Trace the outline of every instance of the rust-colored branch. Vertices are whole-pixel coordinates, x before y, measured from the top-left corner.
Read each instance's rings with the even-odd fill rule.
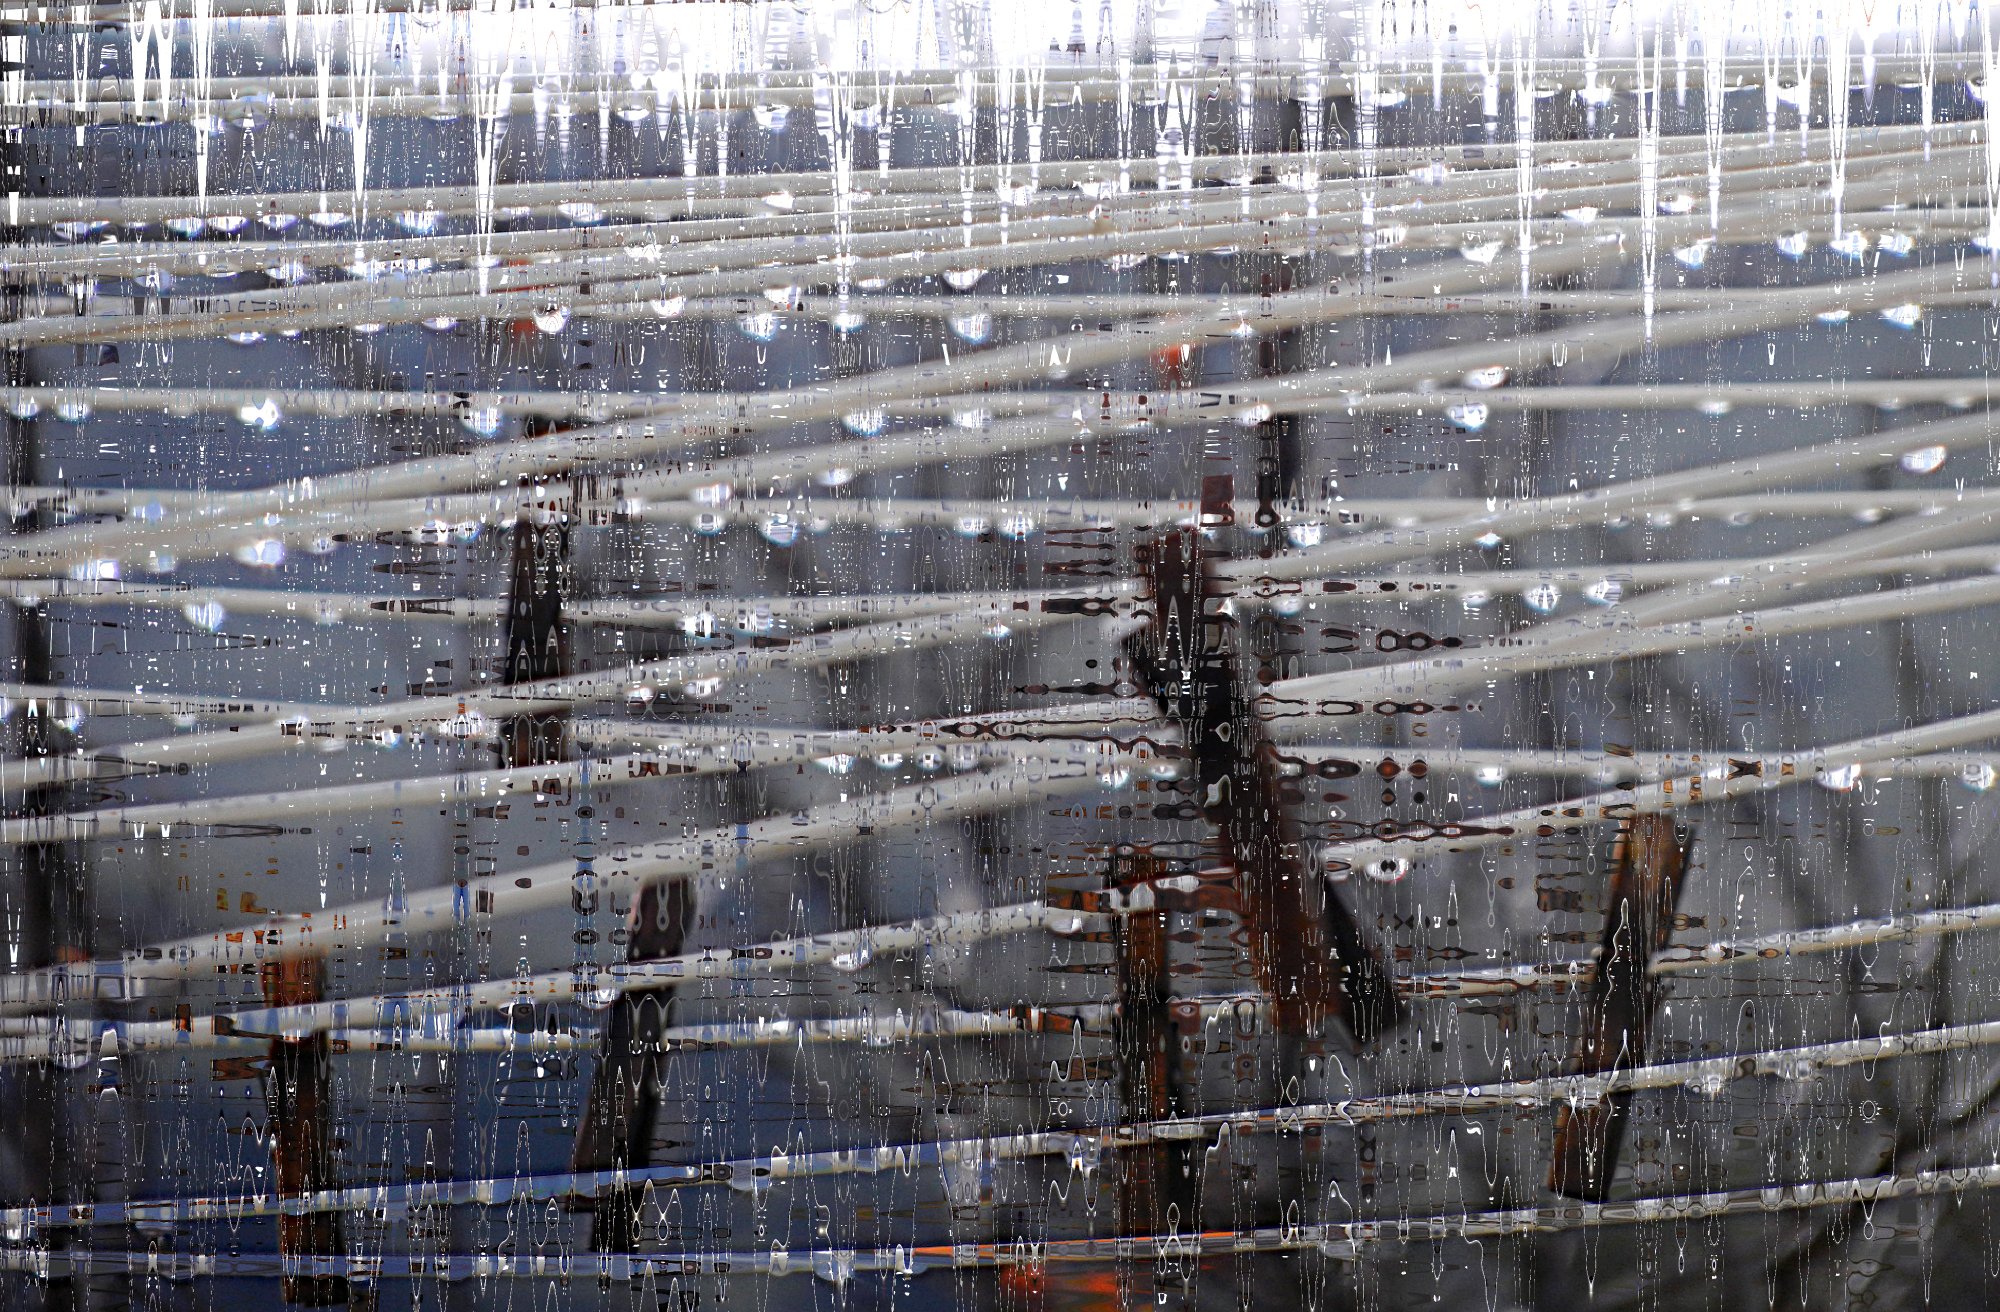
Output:
[[[1605,929],[1579,1035],[1567,1071],[1572,1074],[1597,1074],[1645,1062],[1651,1018],[1658,1004],[1659,986],[1648,967],[1652,957],[1667,945],[1693,838],[1678,831],[1671,816],[1636,814],[1619,834],[1614,851]],[[1559,1110],[1549,1188],[1556,1193],[1592,1202],[1607,1198],[1629,1112],[1630,1095],[1615,1095],[1588,1105],[1565,1105]]]

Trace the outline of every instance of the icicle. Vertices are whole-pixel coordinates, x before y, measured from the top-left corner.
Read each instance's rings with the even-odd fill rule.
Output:
[[[852,83],[823,64],[814,71],[813,83],[816,124],[827,148],[835,214],[835,274],[841,324],[849,322],[852,219],[854,196],[853,173],[854,136]]]
[[[1920,14],[1917,26],[1919,47],[1921,120],[1923,133],[1923,157],[1928,162],[1931,156],[1933,131],[1935,123],[1936,31],[1936,15],[1927,22]]]
[[[495,194],[498,164],[512,100],[510,53],[503,45],[493,49],[473,48],[472,97],[474,105],[475,191],[475,230],[479,248],[477,263],[481,295],[488,290],[492,263],[492,239],[495,215]]]
[[[71,7],[71,81],[75,145],[81,150],[86,144],[87,111],[91,85],[92,42],[93,26],[89,21],[89,7],[82,3],[73,3]]]
[[[1356,132],[1359,160],[1360,226],[1363,288],[1372,290],[1374,282],[1375,209],[1377,189],[1379,130],[1379,77],[1375,47],[1380,21],[1380,0],[1369,0],[1357,14],[1354,86]]]
[[[1726,122],[1726,72],[1729,9],[1725,0],[1709,0],[1702,10],[1701,37],[1704,69],[1703,100],[1709,211],[1712,230],[1719,233],[1722,168]],[[1767,92],[1774,83],[1775,78],[1767,80]]]
[[[189,26],[193,82],[193,112],[191,116],[194,138],[198,205],[206,213],[210,151],[215,123],[211,113],[211,97],[213,84],[214,36],[217,25],[213,11],[213,0],[191,0]]]
[[[1850,6],[1844,2],[1835,7],[1827,37],[1828,62],[1826,80],[1828,107],[1827,115],[1830,170],[1829,191],[1832,209],[1833,238],[1837,240],[1843,235],[1847,156],[1849,143],[1851,46],[1853,38],[1849,16]]]
[[[1128,55],[1118,60],[1117,129],[1119,167],[1117,191],[1121,194],[1130,193],[1132,185],[1132,154],[1134,137],[1133,71],[1133,61]]]
[[[1996,46],[1991,18],[1982,12],[1980,32],[1986,93],[1983,101],[1986,198],[1988,207],[1986,243],[1989,252],[2000,252],[2000,83],[1995,80],[2000,71],[2000,51]]]
[[[1514,37],[1515,64],[1514,95],[1517,218],[1518,228],[1517,238],[1521,292],[1525,297],[1531,289],[1535,184],[1535,157],[1537,101],[1536,88],[1538,53],[1537,25],[1527,24]]]
[[[1658,227],[1659,223],[1658,181],[1662,117],[1661,36],[1657,29],[1653,33],[1651,66],[1649,71],[1645,34],[1640,32],[1635,73],[1636,107],[1639,115],[1640,215],[1643,318],[1648,342],[1652,338],[1657,286]]]
[[[172,25],[158,0],[146,0],[143,11],[134,0],[129,26],[132,51],[132,79],[135,119],[143,121],[146,117],[147,88],[151,83],[148,67],[157,67],[159,119],[165,122],[170,104],[173,42]]]
[[[1302,165],[1298,176],[1288,181],[1299,189],[1306,199],[1306,215],[1309,222],[1318,218],[1323,150],[1325,146],[1325,124],[1328,14],[1326,0],[1305,0],[1299,55],[1303,67],[1299,94]]]

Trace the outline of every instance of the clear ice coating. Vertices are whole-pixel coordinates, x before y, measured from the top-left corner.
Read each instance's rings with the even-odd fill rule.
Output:
[[[1991,700],[2000,572],[1991,387],[2000,330],[2000,31],[1972,3],[1362,0],[601,0],[0,0],[1,382],[10,536],[0,556],[0,1307],[695,1307],[1240,1308],[1989,1307],[1994,1166],[2000,712]]]

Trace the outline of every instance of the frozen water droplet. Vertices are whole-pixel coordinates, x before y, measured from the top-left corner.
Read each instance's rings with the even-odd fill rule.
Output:
[[[1930,445],[1913,449],[1902,454],[1899,460],[1900,467],[1908,473],[1921,475],[1934,473],[1944,465],[1948,454],[1947,448],[1941,445]]]
[[[1689,1079],[1684,1087],[1697,1096],[1712,1098],[1719,1097],[1727,1089],[1728,1081],[1721,1073],[1708,1072]]]
[[[1451,405],[1445,413],[1449,421],[1463,431],[1476,432],[1484,428],[1490,415],[1489,407],[1482,403],[1473,402]]]
[[[1960,782],[1971,791],[1984,793],[1991,790],[2000,774],[1991,763],[1984,762],[1969,762],[1961,769]]]
[[[238,408],[237,416],[244,425],[262,431],[270,431],[276,428],[281,420],[281,413],[274,399],[266,398],[261,403],[244,405]]]
[[[985,276],[987,271],[982,268],[964,268],[944,272],[941,277],[951,289],[959,291],[968,291],[979,283]]]
[[[460,425],[469,432],[481,438],[492,438],[499,432],[504,420],[503,412],[496,407],[466,407],[461,409],[458,418]]]
[[[1365,864],[1363,868],[1368,877],[1378,882],[1391,883],[1400,881],[1410,873],[1411,863],[1406,859],[1395,857],[1383,857]]]
[[[776,546],[785,547],[792,546],[801,532],[797,520],[788,514],[774,513],[765,516],[759,524],[759,534]]]
[[[1508,380],[1509,370],[1504,366],[1494,365],[1480,368],[1463,375],[1462,383],[1466,387],[1479,390],[1490,390],[1500,387]]]
[[[1673,251],[1674,259],[1685,268],[1698,269],[1704,266],[1712,243],[1708,238],[1677,249]]]
[[[1544,582],[1524,590],[1521,595],[1525,604],[1537,614],[1550,614],[1558,608],[1562,596],[1560,588],[1552,582]]]
[[[261,539],[238,548],[233,557],[243,564],[260,568],[275,568],[283,564],[287,552],[283,543],[275,539]]]
[[[533,321],[537,329],[545,334],[554,335],[561,333],[568,325],[571,315],[570,307],[552,303],[539,308],[533,316]]]
[[[992,315],[982,312],[951,315],[948,320],[949,328],[956,337],[969,344],[982,344],[990,338],[993,326]]]
[[[1817,781],[1822,787],[1835,792],[1846,792],[1854,790],[1860,783],[1862,768],[1858,763],[1829,768],[1821,773]]]
[[[1922,307],[1916,304],[1907,303],[1883,309],[1880,313],[1881,319],[1896,328],[1906,330],[1912,329],[1922,320]]]
[[[1497,788],[1507,781],[1507,771],[1503,766],[1489,764],[1477,767],[1474,772],[1475,782],[1483,788]]]
[[[220,604],[212,602],[191,603],[183,607],[183,614],[190,623],[208,632],[214,633],[221,629],[226,619],[226,611]]]
[[[1587,602],[1597,605],[1606,606],[1616,605],[1622,599],[1624,585],[1616,579],[1606,578],[1592,583],[1582,591]]]
[[[1818,1069],[1817,1063],[1807,1056],[1794,1054],[1781,1057],[1774,1063],[1774,1072],[1778,1078],[1793,1082],[1801,1082],[1811,1080],[1817,1075]]]

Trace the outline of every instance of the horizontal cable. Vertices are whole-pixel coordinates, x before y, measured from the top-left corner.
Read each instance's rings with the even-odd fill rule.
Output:
[[[0,1209],[0,1224],[27,1234],[104,1224],[173,1224],[370,1209],[393,1215],[452,1205],[505,1206],[556,1199],[597,1197],[614,1190],[668,1189],[719,1184],[755,1191],[796,1180],[963,1167],[983,1169],[1000,1162],[1062,1157],[1076,1174],[1094,1173],[1104,1154],[1153,1144],[1183,1142],[1214,1144],[1231,1138],[1378,1124],[1421,1116],[1540,1112],[1556,1106],[1588,1104],[1618,1093],[1679,1087],[1711,1097],[1744,1078],[1811,1079],[1825,1071],[1894,1058],[1970,1050],[2000,1044],[2000,1022],[1985,1022],[1665,1064],[1631,1066],[1603,1074],[1557,1076],[1344,1099],[1337,1102],[1220,1112],[1123,1125],[815,1151],[597,1172],[559,1173],[348,1188],[287,1197],[264,1194]],[[1559,1212],[1527,1209],[1483,1217],[1545,1217]],[[1463,1223],[1481,1227],[1493,1223],[1474,1213]],[[1051,1240],[1049,1250],[1085,1241]]]

